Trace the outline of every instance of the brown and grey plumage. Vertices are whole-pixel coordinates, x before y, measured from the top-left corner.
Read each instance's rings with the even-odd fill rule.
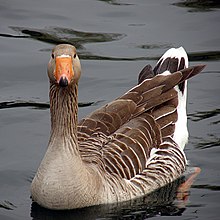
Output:
[[[181,138],[180,132],[175,136],[179,121],[178,114],[182,107],[178,101],[184,93],[186,80],[197,74],[203,69],[205,65],[200,65],[188,68],[188,61],[183,48],[173,49],[161,58],[154,69],[148,66],[141,71],[137,85],[119,98],[100,108],[78,122],[77,116],[78,108],[77,102],[78,82],[81,72],[80,62],[75,47],[65,44],[54,47],[48,66],[48,73],[50,86],[51,133],[47,151],[40,165],[31,185],[31,192],[33,200],[44,207],[52,209],[72,209],[95,205],[126,201],[146,194],[173,181],[181,175],[185,169],[186,161],[183,150],[186,140],[179,142],[175,139]]]

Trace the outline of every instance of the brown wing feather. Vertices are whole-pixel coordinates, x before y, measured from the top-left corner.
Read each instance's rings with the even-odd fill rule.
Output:
[[[144,112],[169,100],[173,99],[176,95],[175,91],[171,89],[177,84],[182,82],[187,79],[199,73],[204,67],[204,65],[200,65],[188,68],[181,71],[176,72],[170,75],[158,75],[153,78],[145,80],[141,83],[116,100],[110,103],[105,106],[100,108],[85,118],[80,121],[78,126],[79,136],[80,140],[82,133],[86,133],[88,128],[88,136],[98,131],[102,131],[104,134],[109,135],[116,131],[122,125],[127,122],[135,116],[139,115]]]
[[[92,129],[93,134],[94,132],[100,131],[105,134],[108,135],[112,134],[115,131],[122,125],[129,120],[135,112],[136,108],[136,104],[132,100],[126,99],[118,99],[95,111],[92,114],[85,118],[80,121],[78,125],[78,132],[82,133],[81,132],[83,127],[85,133],[85,127],[89,128],[88,129],[89,135]],[[105,127],[101,129],[99,126],[101,125]]]
[[[121,166],[122,168],[127,170],[126,174],[120,177],[130,179],[136,175],[142,172],[146,166],[147,161],[150,155],[151,148],[155,148],[161,144],[161,135],[159,127],[153,117],[149,113],[145,113],[140,116],[131,120],[125,124],[112,135],[110,141],[105,144],[102,149],[103,155],[104,160],[107,160],[108,167],[111,169],[111,173],[117,170],[117,173],[120,173]],[[113,151],[117,152],[117,156],[121,159],[116,161],[115,160],[115,154],[108,154]],[[124,161],[122,165],[120,161]]]
[[[180,161],[183,165],[178,168],[178,158],[185,158],[181,151],[172,140],[172,136],[174,131],[174,126],[177,119],[176,108],[178,103],[177,92],[173,87],[179,83],[187,79],[200,72],[204,67],[203,65],[185,69],[169,75],[158,75],[151,79],[146,79],[138,85],[116,100],[92,113],[91,115],[79,122],[78,130],[79,146],[83,161],[99,165],[100,169],[105,169],[106,171],[119,177],[134,181],[134,186],[140,185],[140,181],[144,181],[145,175],[155,175],[155,172],[162,173],[166,173],[160,175],[164,176],[169,169],[177,169],[176,174],[183,170],[184,164]],[[169,157],[172,152],[175,155],[168,159],[168,163],[161,169],[162,158]],[[153,148],[157,153],[152,153]],[[168,181],[165,177],[163,181]],[[154,166],[158,169],[153,169]]]

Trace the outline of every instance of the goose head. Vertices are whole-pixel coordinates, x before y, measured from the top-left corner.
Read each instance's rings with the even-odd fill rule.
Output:
[[[49,79],[51,84],[56,84],[56,85],[64,88],[77,83],[80,77],[81,73],[81,67],[79,58],[77,54],[76,49],[74,46],[67,44],[62,44],[58,45],[52,50],[51,57],[49,61],[47,70]]]

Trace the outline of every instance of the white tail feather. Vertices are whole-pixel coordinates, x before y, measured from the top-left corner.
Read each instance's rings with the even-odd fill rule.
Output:
[[[184,92],[180,91],[179,87],[177,86],[174,88],[177,90],[178,94],[178,108],[177,106],[178,119],[175,125],[175,130],[173,138],[176,143],[183,149],[188,141],[188,137],[187,120],[186,108],[187,90],[187,82],[185,82],[184,88]],[[181,59],[184,59],[185,63],[184,68],[187,68],[189,64],[188,63],[188,57],[186,52],[183,47],[178,47],[180,48],[172,48],[165,52],[165,54],[159,59],[158,63],[161,62],[160,66],[163,62],[163,61],[170,57],[171,58],[177,58],[178,60],[178,65],[177,69],[178,69],[180,65]],[[171,74],[168,70],[162,73],[163,74]]]

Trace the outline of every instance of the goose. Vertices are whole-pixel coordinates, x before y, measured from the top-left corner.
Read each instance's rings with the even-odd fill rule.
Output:
[[[58,210],[74,209],[103,204],[118,203],[143,196],[177,179],[185,171],[187,162],[185,154],[183,150],[188,138],[186,108],[186,98],[187,80],[202,71],[205,65],[200,65],[188,67],[188,56],[182,47],[169,49],[159,60],[153,69],[149,64],[140,72],[137,84],[123,95],[93,112],[84,118],[78,121],[78,84],[81,73],[80,61],[74,46],[67,44],[59,44],[53,49],[47,70],[50,84],[50,89],[49,93],[50,101],[51,131],[47,150],[31,184],[31,194],[33,201],[46,208]]]

